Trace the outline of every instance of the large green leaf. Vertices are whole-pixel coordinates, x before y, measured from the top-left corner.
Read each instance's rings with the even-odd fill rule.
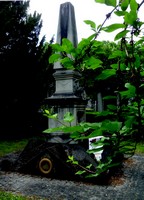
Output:
[[[115,36],[114,40],[116,40],[114,41],[121,39],[123,37],[125,37],[128,32],[131,32],[129,30],[125,30],[120,32]]]
[[[84,20],[85,23],[91,26],[92,29],[96,29],[96,25],[95,22],[94,22],[90,20]]]
[[[106,5],[115,7],[116,5],[116,0],[105,0],[105,3]]]
[[[114,111],[117,110],[117,106],[109,104],[108,106],[107,104],[107,108]]]
[[[122,11],[124,11],[128,8],[130,1],[131,0],[122,0],[121,3],[122,1],[121,6]]]
[[[69,126],[64,126],[63,128],[62,126],[62,131],[66,133],[72,133],[73,137],[74,135],[77,136],[75,135],[79,136],[80,133],[83,132],[83,128],[80,126],[71,126],[67,127]],[[76,134],[77,133],[79,134]]]
[[[105,3],[105,0],[95,0],[96,3]]]
[[[117,50],[113,51],[109,57],[109,59],[119,58],[123,57],[123,52],[120,50]],[[112,69],[116,69],[118,68],[114,68]]]
[[[124,11],[115,11],[114,13],[118,16],[123,16],[127,13]]]
[[[64,121],[67,122],[72,122],[74,120],[74,116],[69,112],[68,112],[66,113],[65,113],[64,117]]]
[[[89,58],[86,63],[86,68],[90,69],[94,69],[93,70],[98,68],[101,67],[102,61],[98,59],[97,59],[92,56],[92,57]]]
[[[140,72],[140,74],[143,78],[144,76],[144,71]]]
[[[62,44],[61,48],[62,46],[62,51],[65,51],[67,53],[71,53],[71,52],[74,48],[72,42],[66,38],[63,38],[62,40]]]
[[[96,79],[99,80],[104,80],[112,76],[116,75],[116,70],[114,69],[107,69],[103,71],[102,72],[99,76],[98,75]]]
[[[127,120],[125,122],[126,127],[128,128],[132,128],[132,126],[136,119],[135,120],[135,116],[127,116]]]
[[[87,127],[87,131],[89,127],[93,129],[97,129],[101,127],[101,123],[100,122],[96,123],[94,123],[82,122],[81,121],[80,126],[84,128],[85,131]],[[95,114],[96,114],[96,113],[95,112]]]
[[[116,99],[116,96],[107,96],[103,97],[103,101],[104,100]]]
[[[97,117],[102,116],[106,116],[113,115],[113,112],[107,111],[102,111],[100,112],[95,112],[95,113]]]
[[[49,115],[48,118],[50,118],[56,120],[58,116],[57,112],[56,114]]]
[[[62,48],[60,44],[56,43],[52,45],[52,49],[56,52],[61,52],[62,50]]]
[[[92,45],[92,47],[99,47],[103,45],[103,42],[95,40],[93,40]]]
[[[84,38],[78,43],[77,50],[77,51],[81,50],[80,51],[84,48],[89,45],[90,41],[89,39],[85,38]]]
[[[107,32],[112,32],[120,28],[124,28],[127,27],[123,24],[117,23],[113,24],[112,24],[108,26],[103,28],[104,31]]]
[[[115,7],[116,5],[116,0],[95,0],[95,2],[100,3],[106,4],[107,6],[111,6]]]
[[[127,99],[134,97],[135,97],[136,93],[136,87],[130,84],[131,83],[126,83],[125,86],[127,89],[128,90],[120,92],[122,98],[129,98]]]
[[[88,37],[88,40],[90,41],[95,38],[96,34],[95,33],[91,35]]]
[[[120,56],[116,55],[118,56],[114,55],[111,56],[116,56],[114,57],[116,58],[124,58],[125,56],[125,52],[122,52],[121,50],[121,55]],[[127,67],[124,63],[120,63],[120,67],[121,71],[126,70],[126,66]],[[118,68],[118,64],[116,63],[117,64],[113,64],[112,63],[111,68],[116,69]],[[113,54],[113,53],[112,52],[112,54]],[[111,58],[112,58],[113,57],[111,57]]]
[[[85,171],[87,170],[80,170],[74,174],[79,175],[81,175],[87,172]]]
[[[117,132],[121,129],[122,125],[122,122],[114,121],[105,121],[102,123],[102,127],[107,131],[111,132],[115,133],[113,132]]]
[[[136,0],[131,0],[130,3],[130,9],[134,11],[137,11],[138,6],[138,2],[137,4]]]
[[[58,131],[59,131],[63,128],[61,127],[56,127],[54,128],[50,128],[43,131],[43,133],[52,133]]]
[[[134,61],[135,68],[138,68],[136,69],[140,68],[141,60],[140,61],[140,56],[136,54],[135,57],[135,63]]]
[[[138,17],[137,16],[137,12],[133,10],[129,11],[131,12],[125,14],[124,19],[126,24],[128,24],[133,25],[137,19]]]
[[[99,129],[92,131],[88,137],[89,138],[97,137],[98,136],[102,136],[102,129],[100,127]]]
[[[130,84],[131,83],[126,83],[125,86],[126,88],[131,89],[131,88],[135,88],[136,87]]]
[[[49,63],[53,63],[58,61],[61,56],[60,54],[52,54],[49,58]]]
[[[64,57],[66,58],[61,59],[60,63],[66,68],[69,69],[74,69],[73,63],[74,64],[72,60],[68,57]]]

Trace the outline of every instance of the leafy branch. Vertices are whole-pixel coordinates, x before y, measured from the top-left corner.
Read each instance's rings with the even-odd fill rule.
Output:
[[[90,165],[85,167],[79,164],[78,161],[77,162],[74,158],[74,156],[68,156],[68,158],[67,162],[71,162],[72,164],[76,165],[85,171],[80,171],[80,170],[77,172],[75,173],[79,175],[84,173],[87,172],[91,174],[95,174],[96,172],[97,171],[93,171],[89,169],[93,166],[92,165],[91,163]]]

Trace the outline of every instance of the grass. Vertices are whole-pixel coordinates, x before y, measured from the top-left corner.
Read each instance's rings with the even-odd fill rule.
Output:
[[[21,140],[16,140],[10,141],[12,140],[8,141],[4,140],[5,141],[0,141],[0,157],[12,152],[15,152],[21,150],[25,147],[28,142],[28,139],[23,139]],[[138,143],[136,149],[135,153],[138,154],[144,154],[144,142],[140,142],[142,143]]]
[[[11,192],[0,191],[0,199],[3,200],[28,200],[28,198],[20,195],[16,195],[11,193]]]
[[[139,144],[138,142],[135,153],[138,154],[144,154],[144,142],[140,142]]]
[[[0,200],[47,200],[39,197],[33,196],[28,196],[30,197],[23,196],[20,194],[15,194],[11,192],[8,192],[0,190]]]
[[[12,152],[18,151],[23,149],[24,148],[28,141],[28,139],[24,139],[20,140],[6,141],[0,141],[0,157]]]

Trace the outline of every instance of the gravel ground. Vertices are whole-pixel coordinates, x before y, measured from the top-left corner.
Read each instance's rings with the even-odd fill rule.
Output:
[[[116,178],[116,180],[113,179],[112,183],[108,185],[97,185],[80,182],[71,181],[65,180],[61,180],[51,179],[43,177],[28,175],[17,173],[10,172],[0,171],[0,189],[17,193],[28,196],[35,196],[42,200],[46,199],[49,200],[144,200],[144,156],[138,155],[134,155],[129,161],[124,164],[124,173],[122,177]]]

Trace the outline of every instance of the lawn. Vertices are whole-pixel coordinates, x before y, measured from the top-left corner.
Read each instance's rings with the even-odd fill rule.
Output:
[[[141,142],[137,144],[136,151],[135,153],[138,154],[144,154],[144,142]]]
[[[28,142],[30,140],[26,139],[21,139],[23,140],[11,140],[13,141],[9,140],[11,141],[3,140],[5,141],[0,141],[0,157],[12,152],[20,151],[20,150],[24,149],[24,148]],[[138,143],[136,149],[135,153],[138,154],[144,154],[144,142],[140,142],[142,143]]]
[[[7,192],[2,190],[0,190],[0,200],[47,200],[44,198],[42,198],[34,196],[28,196],[30,197],[23,196],[20,194],[15,194],[11,192]]]
[[[28,200],[28,198],[26,198],[20,195],[16,195],[9,192],[1,191],[0,192],[0,196],[1,200]]]
[[[24,139],[20,140],[13,140],[5,141],[7,140],[0,141],[0,157],[12,152],[20,151],[21,150],[25,147],[28,141],[28,139]]]

